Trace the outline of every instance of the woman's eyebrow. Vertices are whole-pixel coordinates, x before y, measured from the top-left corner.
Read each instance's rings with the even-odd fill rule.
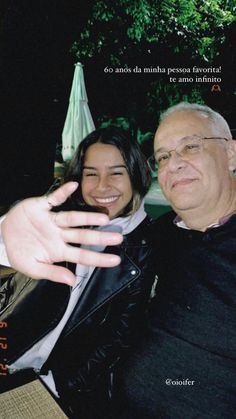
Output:
[[[83,170],[85,169],[94,170],[98,170],[94,167],[90,166],[83,166]]]
[[[114,166],[110,166],[108,167],[112,169],[115,168],[126,168],[126,166],[124,165],[112,165]]]
[[[122,164],[118,165],[116,165],[108,166],[109,169],[124,168],[126,169],[126,166]],[[99,170],[95,167],[91,166],[83,166],[83,169],[94,170]]]

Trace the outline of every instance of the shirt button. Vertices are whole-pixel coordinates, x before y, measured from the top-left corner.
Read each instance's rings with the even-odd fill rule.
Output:
[[[136,274],[136,270],[132,270],[131,273],[131,275],[135,275]]]

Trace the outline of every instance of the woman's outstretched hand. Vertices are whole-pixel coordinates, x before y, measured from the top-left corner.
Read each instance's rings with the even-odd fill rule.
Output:
[[[122,241],[122,237],[119,233],[95,231],[90,229],[75,228],[77,227],[94,225],[99,226],[105,225],[109,222],[109,218],[104,214],[87,212],[67,211],[54,212],[50,210],[56,206],[60,205],[75,191],[78,186],[77,182],[68,182],[60,187],[55,191],[46,196],[25,199],[19,203],[9,211],[1,225],[1,233],[10,265],[15,269],[35,279],[47,279],[72,285],[74,281],[74,274],[65,267],[54,265],[54,263],[63,261],[101,267],[110,267],[115,266],[120,263],[119,257],[115,255],[96,252],[79,248],[70,244],[102,245],[103,246],[120,244]]]

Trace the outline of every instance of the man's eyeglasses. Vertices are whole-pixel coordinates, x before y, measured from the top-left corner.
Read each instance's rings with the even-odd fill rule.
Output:
[[[189,136],[182,138],[181,143],[174,149],[167,151],[158,151],[147,160],[149,166],[152,172],[156,174],[160,170],[164,169],[170,160],[172,153],[174,152],[184,159],[189,160],[199,153],[203,151],[203,144],[204,140],[218,139],[228,141],[228,139],[223,137],[200,137],[195,135],[193,136]]]

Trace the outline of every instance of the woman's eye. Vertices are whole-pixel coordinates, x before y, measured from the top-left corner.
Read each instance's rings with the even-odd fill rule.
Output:
[[[110,174],[113,176],[123,175],[123,173],[121,172],[114,172]]]
[[[97,176],[97,174],[95,173],[86,173],[85,175],[86,177]]]

